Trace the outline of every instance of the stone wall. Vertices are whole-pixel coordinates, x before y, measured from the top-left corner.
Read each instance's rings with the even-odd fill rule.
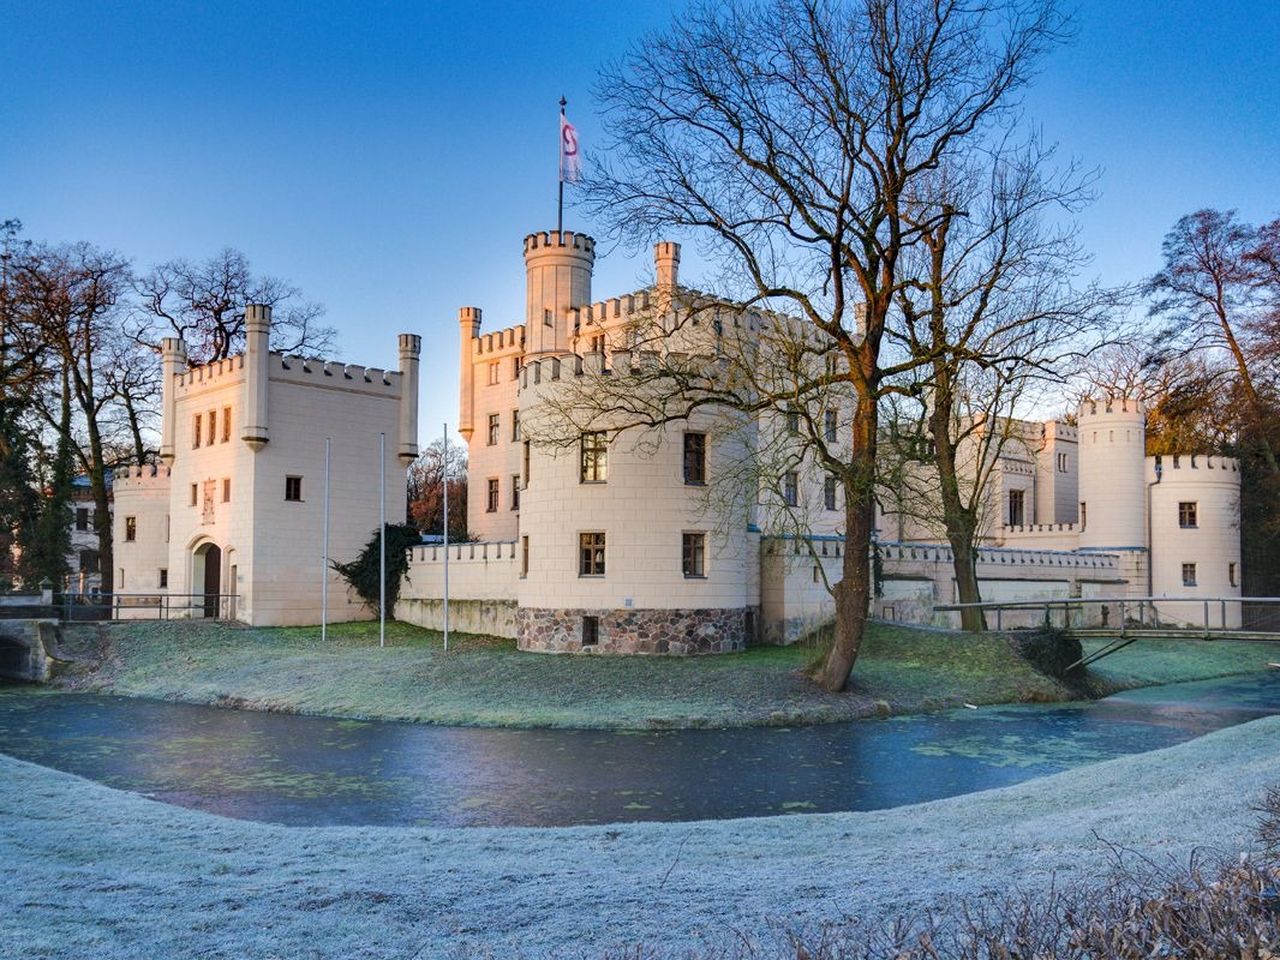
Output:
[[[737,651],[743,649],[747,643],[748,617],[754,625],[758,620],[758,611],[754,608],[666,609],[627,609],[533,608],[521,607],[516,612],[518,648],[527,651],[557,653],[589,653],[631,655],[691,655]],[[586,616],[597,617],[599,641],[594,645],[583,645],[583,624]]]
[[[449,607],[450,630],[453,631],[514,639],[516,635],[516,602],[509,599],[478,600],[472,599],[456,599],[451,597]],[[396,619],[434,630],[443,630],[443,599],[414,597],[397,601],[394,612]]]

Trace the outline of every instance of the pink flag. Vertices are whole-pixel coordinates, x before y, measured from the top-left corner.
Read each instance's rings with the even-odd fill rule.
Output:
[[[568,122],[563,111],[560,116],[560,182],[575,182],[580,179],[579,146],[576,128]]]

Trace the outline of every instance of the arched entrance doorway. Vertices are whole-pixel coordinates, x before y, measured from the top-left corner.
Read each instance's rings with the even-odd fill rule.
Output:
[[[193,574],[192,581],[193,593],[203,594],[203,616],[209,618],[219,617],[219,596],[221,589],[222,550],[213,542],[204,542],[193,551]]]

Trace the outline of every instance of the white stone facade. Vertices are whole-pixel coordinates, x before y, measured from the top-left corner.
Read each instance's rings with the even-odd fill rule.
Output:
[[[741,443],[762,451],[783,428],[780,416],[760,416],[727,440],[715,413],[700,412],[659,432],[628,429],[609,439],[605,476],[591,476],[585,444],[530,442],[540,411],[557,402],[557,390],[645,359],[633,354],[627,331],[639,317],[663,317],[674,303],[698,294],[678,284],[679,245],[657,244],[654,286],[606,301],[590,302],[595,243],[580,233],[531,234],[524,243],[527,290],[525,322],[486,334],[479,307],[460,310],[460,431],[470,445],[468,529],[484,543],[451,547],[452,592],[477,628],[516,638],[521,648],[554,652],[695,653],[737,648],[754,637],[787,643],[831,618],[832,605],[825,583],[840,576],[842,511],[830,509],[822,472],[802,463],[795,472],[794,497],[808,533],[798,537],[772,521],[766,504],[788,486],[762,476],[755,496],[711,510],[702,494],[706,479],[744,458]],[[1138,403],[1122,398],[1082,406],[1077,423],[1013,423],[989,483],[987,520],[977,569],[986,600],[1105,596],[1239,596],[1238,474],[1234,463],[1216,458],[1164,458],[1157,484],[1155,459],[1144,457],[1143,411]],[[893,619],[950,623],[931,608],[956,599],[949,554],[940,530],[890,511],[878,511],[880,588],[872,614]],[[443,549],[417,548],[398,615],[431,626],[440,626]],[[705,436],[705,476],[690,481],[684,466],[688,433]],[[1185,602],[1158,605],[1163,620],[1188,620]],[[1185,563],[1195,565],[1194,583],[1187,583]],[[698,558],[690,565],[690,536]]]
[[[321,619],[326,438],[330,440],[329,558],[351,560],[379,527],[379,434],[385,434],[386,517],[389,523],[404,522],[407,506],[404,470],[417,454],[418,336],[404,334],[399,337],[399,370],[388,370],[280,355],[269,350],[270,307],[250,306],[246,312],[247,348],[242,355],[189,368],[181,341],[165,340],[161,456],[164,465],[153,471],[132,469],[117,474],[114,528],[118,593],[163,595],[173,615],[230,617],[255,625],[315,624]],[[328,570],[328,616],[333,621],[367,616],[337,575]],[[137,616],[155,616],[146,596],[124,597],[121,605],[137,607]]]

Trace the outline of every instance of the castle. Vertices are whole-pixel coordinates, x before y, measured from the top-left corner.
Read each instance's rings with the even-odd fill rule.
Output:
[[[469,447],[469,531],[481,541],[449,547],[453,627],[516,638],[520,649],[552,652],[699,653],[738,649],[754,639],[789,643],[833,615],[826,583],[840,577],[843,515],[836,485],[809,460],[776,458],[772,452],[800,412],[768,410],[726,431],[716,411],[702,408],[663,430],[585,430],[570,441],[548,442],[546,410],[561,410],[656,350],[709,365],[730,322],[745,339],[787,320],[763,311],[727,310],[695,331],[669,318],[714,300],[679,284],[680,248],[669,241],[654,247],[654,285],[603,302],[590,299],[596,245],[584,234],[547,232],[525,238],[526,306],[523,323],[483,333],[481,309],[464,306],[460,311],[460,430]],[[1238,470],[1234,461],[1206,456],[1145,457],[1143,407],[1133,399],[1119,398],[1085,402],[1075,424],[1015,422],[988,482],[991,508],[976,562],[984,600],[1036,600],[1054,597],[1170,597],[1147,612],[1169,622],[1198,621],[1202,604],[1184,598],[1239,596]],[[935,614],[933,606],[956,601],[950,551],[939,527],[904,515],[886,495],[877,510],[879,569],[874,616],[951,626],[955,616]],[[444,547],[416,547],[396,616],[437,628],[442,620]],[[756,469],[742,473],[743,500],[717,512],[707,507],[708,482],[747,461]],[[835,434],[846,398],[832,396],[829,409],[809,413]],[[636,345],[637,328],[668,330],[667,340]],[[1238,604],[1222,608],[1223,627],[1238,624]]]
[[[174,616],[218,616],[256,625],[316,624],[321,619],[322,597],[327,591],[329,619],[347,620],[369,615],[349,595],[346,584],[324,562],[326,439],[332,440],[329,468],[329,557],[345,560],[355,557],[379,526],[379,448],[385,446],[385,499],[387,522],[404,522],[407,508],[404,469],[417,455],[419,336],[399,336],[399,370],[386,370],[283,355],[269,350],[271,307],[251,304],[245,313],[246,347],[242,354],[191,368],[182,340],[171,338],[162,343],[162,424],[159,467],[118,470],[114,479],[113,540],[121,614],[153,618],[161,607]]]
[[[736,650],[755,640],[790,643],[832,618],[829,584],[841,577],[844,514],[839,485],[804,452],[799,423],[839,444],[853,398],[836,389],[813,411],[784,406],[749,415],[704,405],[661,427],[572,427],[572,409],[662,358],[662,369],[720,370],[724,344],[753,345],[796,332],[793,320],[764,310],[747,310],[679,284],[680,246],[656,244],[653,284],[607,301],[591,301],[595,242],[580,232],[546,232],[525,238],[526,304],[522,322],[487,332],[477,306],[459,310],[460,431],[469,451],[468,542],[448,546],[451,625],[457,630],[509,637],[526,651],[688,655]],[[387,519],[405,518],[404,467],[417,455],[418,336],[400,335],[398,372],[285,356],[269,351],[270,309],[251,306],[244,355],[189,368],[181,340],[164,341],[162,467],[117,473],[114,522],[117,588],[146,617],[167,597],[174,615],[222,616],[260,625],[317,623],[325,581],[331,621],[367,616],[322,561],[324,438],[332,438],[330,557],[350,559],[378,525],[378,434],[385,434]],[[1143,611],[1165,622],[1200,622],[1206,599],[1240,596],[1239,475],[1234,460],[1196,455],[1146,457],[1142,404],[1123,397],[1084,402],[1074,423],[1008,421],[985,486],[987,509],[975,566],[985,601],[1160,597]],[[934,610],[957,599],[951,553],[939,524],[910,510],[892,485],[878,496],[874,617],[955,626],[957,615]],[[394,615],[436,629],[443,624],[445,546],[415,546]],[[1215,605],[1214,625],[1238,626],[1238,604]],[[1096,606],[1083,617],[1121,616]],[[636,396],[637,408],[660,399]]]

